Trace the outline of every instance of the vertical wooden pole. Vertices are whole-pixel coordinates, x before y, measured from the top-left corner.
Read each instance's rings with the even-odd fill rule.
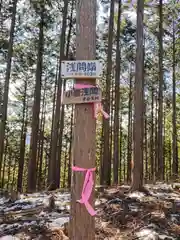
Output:
[[[73,139],[73,151],[72,164],[79,167],[84,168],[90,168],[95,167],[95,120],[93,116],[93,104],[76,104],[75,109],[75,123]],[[77,0],[76,5],[77,22],[76,29],[76,60],[95,60],[96,56],[96,0]],[[94,218],[87,211],[84,205],[75,201],[81,198],[81,194],[85,173],[79,172],[74,172],[72,176],[71,196],[72,198],[71,212],[70,229],[70,240],[95,240],[95,223]],[[75,82],[80,83],[95,84],[95,80],[89,79],[85,79],[83,80],[78,80]],[[94,205],[94,189],[90,200],[90,204]],[[94,178],[96,176],[93,174]]]

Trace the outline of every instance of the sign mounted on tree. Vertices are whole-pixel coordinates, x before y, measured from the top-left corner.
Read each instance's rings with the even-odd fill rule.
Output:
[[[91,78],[101,78],[102,76],[102,62],[97,60],[86,60],[80,61],[82,60],[78,60],[76,61],[62,61],[61,64],[61,77],[65,79],[72,78],[80,79]]]
[[[89,87],[91,88],[76,89],[74,88],[70,90],[66,91],[63,92],[63,99],[62,103],[65,104],[72,104],[87,103],[100,102],[102,98],[102,93],[100,88],[96,87]]]

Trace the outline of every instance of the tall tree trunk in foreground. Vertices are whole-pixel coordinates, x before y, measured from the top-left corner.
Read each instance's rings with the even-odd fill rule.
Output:
[[[111,1],[110,12],[109,27],[108,40],[108,44],[107,63],[106,82],[106,100],[104,106],[105,111],[109,114],[110,112],[110,88],[111,84],[110,83],[111,79],[112,65],[112,51],[113,37],[114,17],[114,4],[115,0],[113,0]],[[103,156],[103,173],[102,171],[103,177],[102,176],[103,179],[105,184],[110,185],[111,177],[111,162],[109,158],[109,150],[110,152],[109,146],[110,130],[109,123],[109,119],[103,119],[104,137]]]
[[[60,185],[60,173],[61,163],[62,155],[61,157],[62,151],[63,134],[64,126],[64,106],[63,104],[61,108],[60,121],[60,125],[59,142],[59,151],[57,161],[57,166],[56,181],[57,189]],[[68,60],[68,58],[69,50],[71,37],[73,24],[73,18],[74,4],[74,0],[72,0],[71,12],[70,17],[69,28],[67,36],[67,38],[66,43],[67,41],[66,48],[66,53],[65,55]],[[64,88],[66,82],[64,80]]]
[[[1,170],[3,157],[4,151],[4,146],[5,132],[7,117],[8,100],[9,90],[9,85],[11,70],[11,64],[13,52],[13,46],[14,34],[16,18],[17,0],[15,0],[13,1],[12,14],[12,18],[11,22],[10,35],[8,47],[7,64],[6,69],[5,82],[3,98],[2,113],[2,117],[0,123],[0,177],[1,175]]]
[[[60,112],[61,102],[62,79],[61,78],[61,62],[64,58],[65,35],[66,31],[66,24],[68,8],[68,0],[64,1],[64,6],[63,17],[61,33],[60,46],[60,52],[59,65],[58,84],[57,91],[56,102],[55,113],[53,121],[54,121],[53,127],[52,138],[52,146],[50,159],[49,174],[49,184],[51,185],[51,189],[55,189],[58,187],[57,180],[57,171],[59,171],[61,170],[56,168],[59,167],[56,160],[57,160],[57,149],[59,133]]]
[[[20,156],[18,164],[18,176],[17,185],[17,189],[20,193],[22,190],[22,185],[24,165],[25,149],[26,136],[27,120],[27,116],[26,118],[27,113],[26,112],[27,108],[26,97],[27,99],[26,93],[27,95],[27,82],[25,79],[24,88],[23,104],[23,108],[22,125],[21,132],[20,149]]]
[[[132,171],[132,191],[141,190],[143,186],[143,137],[144,129],[143,125],[144,121],[144,70],[144,52],[143,39],[144,41],[143,32],[143,27],[144,5],[144,0],[138,0],[137,5],[137,32],[136,39],[137,43],[136,58],[136,71],[135,75],[134,108],[134,116],[133,143],[134,163],[134,167]]]
[[[132,80],[133,76],[132,75],[132,69],[131,64],[130,62],[130,67],[129,82],[130,80],[129,85],[129,94],[128,111],[128,135],[127,152],[127,182],[130,183],[131,179],[131,174],[132,168],[131,170],[132,153],[132,85],[133,87]]]
[[[158,176],[159,180],[163,180],[164,178],[164,168],[163,149],[163,27],[162,23],[163,19],[162,6],[162,0],[159,0],[159,39],[158,37],[159,45],[159,91],[158,98],[159,102],[158,115],[158,152],[157,150],[158,158]]]
[[[41,98],[41,86],[42,74],[43,60],[44,40],[44,6],[42,2],[41,9],[41,17],[39,25],[39,30],[38,51],[37,59],[36,76],[36,80],[34,96],[33,112],[32,121],[31,139],[30,144],[30,150],[28,168],[28,192],[32,192],[36,190],[37,163],[36,165],[37,157],[37,147],[38,143],[39,123],[40,104]]]
[[[117,31],[117,36],[116,55],[116,66],[115,85],[115,103],[114,122],[114,148],[113,167],[113,182],[114,184],[118,184],[118,173],[119,165],[118,167],[119,159],[119,110],[120,92],[119,86],[120,84],[120,61],[121,54],[120,47],[120,34],[121,16],[121,0],[119,2],[118,12]]]
[[[177,138],[177,132],[176,111],[176,71],[176,57],[175,38],[175,24],[174,15],[173,17],[173,65],[172,63],[173,69],[173,74],[172,78],[173,80],[173,101],[172,105],[173,109],[172,120],[173,131],[172,135],[173,145],[172,143],[173,149],[173,155],[172,172],[174,180],[177,179],[178,175],[178,155]]]

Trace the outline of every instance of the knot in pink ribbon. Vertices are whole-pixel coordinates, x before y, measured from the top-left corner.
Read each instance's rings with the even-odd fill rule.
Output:
[[[97,118],[99,113],[101,113],[104,117],[106,119],[110,118],[109,117],[109,115],[103,110],[103,106],[102,106],[101,102],[97,102],[99,103],[94,103],[94,117]]]
[[[95,103],[93,104],[94,108],[94,117],[97,119],[99,113],[103,115],[106,120],[107,118],[108,120],[109,116],[103,109],[103,107],[101,103],[102,102],[97,102],[99,103]],[[88,88],[95,87],[94,85],[84,84],[75,84],[74,87],[75,89],[79,89]]]
[[[81,195],[81,199],[76,201],[78,202],[85,205],[86,208],[90,215],[92,216],[96,215],[96,212],[90,204],[89,201],[89,199],[91,195],[94,183],[93,178],[93,173],[91,173],[97,169],[95,168],[93,168],[87,169],[74,166],[72,168],[73,171],[87,172],[86,173],[85,177],[82,191]]]

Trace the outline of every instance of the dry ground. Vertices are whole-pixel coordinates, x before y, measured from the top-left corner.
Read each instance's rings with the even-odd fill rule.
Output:
[[[154,185],[147,185],[146,187],[150,194],[139,193],[141,192],[127,193],[128,186],[117,187],[106,189],[102,192],[98,192],[97,197],[97,203],[98,217],[96,217],[96,240],[114,240],[118,239],[129,240],[141,240],[161,239],[168,240],[173,239],[180,240],[180,185],[176,184],[175,186],[164,184],[158,184]],[[11,234],[22,240],[28,239],[45,240],[68,239],[67,223],[64,227],[58,228],[52,230],[44,225],[34,225],[25,227],[19,231],[15,231],[14,234]],[[6,234],[0,233],[2,236]]]

